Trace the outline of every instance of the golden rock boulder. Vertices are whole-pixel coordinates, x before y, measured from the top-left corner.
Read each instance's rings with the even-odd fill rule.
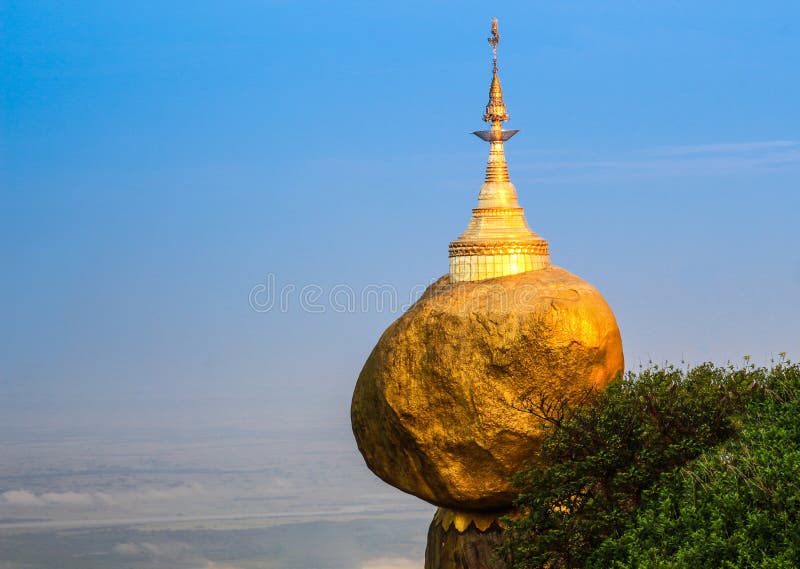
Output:
[[[508,479],[535,457],[543,436],[543,421],[526,409],[531,400],[559,401],[584,395],[589,387],[602,388],[624,368],[620,333],[611,309],[595,288],[562,268],[552,267],[476,282],[451,282],[447,275],[430,286],[420,299],[385,331],[363,367],[354,392],[351,410],[352,426],[360,450],[370,469],[387,483],[439,506],[464,511],[495,511],[509,507],[516,495]]]

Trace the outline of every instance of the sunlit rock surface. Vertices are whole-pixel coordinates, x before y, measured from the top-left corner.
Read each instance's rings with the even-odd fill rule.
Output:
[[[581,396],[590,387],[601,388],[624,369],[620,333],[612,311],[594,287],[559,267],[548,268],[479,282],[450,283],[446,275],[430,286],[419,300],[384,332],[360,373],[351,404],[352,425],[359,448],[371,470],[389,484],[439,506],[457,510],[490,511],[509,507],[515,495],[508,478],[535,457],[542,439],[543,421],[525,409],[531,399],[553,401]]]

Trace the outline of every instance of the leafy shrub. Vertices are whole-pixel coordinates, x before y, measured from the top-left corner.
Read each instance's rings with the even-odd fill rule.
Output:
[[[578,408],[551,404],[534,406],[529,410],[547,419],[554,408],[559,412],[549,417],[551,427],[538,459],[513,480],[521,491],[516,506],[521,515],[508,520],[505,543],[498,552],[509,567],[520,569],[563,569],[588,567],[592,556],[606,540],[623,536],[645,493],[666,473],[672,473],[705,451],[733,437],[740,426],[746,402],[765,385],[767,371],[750,367],[746,369],[722,368],[705,364],[686,371],[671,366],[650,368],[615,381],[588,404]],[[603,550],[605,558],[622,559],[621,543]]]
[[[689,568],[693,569],[750,568],[792,569],[800,567],[800,365],[781,364],[769,371],[765,380],[765,389],[747,403],[741,435],[714,449],[675,473],[664,476],[658,485],[644,494],[641,507],[622,533],[610,536],[590,557],[585,567],[595,569],[651,568],[666,569]]]

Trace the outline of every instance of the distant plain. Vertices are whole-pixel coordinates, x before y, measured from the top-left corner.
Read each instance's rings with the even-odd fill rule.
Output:
[[[332,568],[400,569],[421,565],[427,528],[433,508],[378,481],[363,465],[346,427],[297,431],[191,430],[169,436],[157,431],[132,433],[121,441],[118,434],[20,431],[0,441],[0,569],[152,568],[297,569]]]

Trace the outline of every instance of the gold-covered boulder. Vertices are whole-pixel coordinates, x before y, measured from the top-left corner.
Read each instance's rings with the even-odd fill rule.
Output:
[[[543,436],[543,421],[526,409],[531,401],[557,401],[584,396],[590,387],[601,388],[624,369],[620,332],[611,309],[595,288],[562,268],[552,267],[478,282],[451,283],[446,275],[430,286],[419,300],[386,330],[368,358],[358,378],[351,406],[352,426],[358,446],[370,469],[387,483],[441,507],[472,511],[495,511],[509,507],[516,495],[508,479],[535,457]]]

